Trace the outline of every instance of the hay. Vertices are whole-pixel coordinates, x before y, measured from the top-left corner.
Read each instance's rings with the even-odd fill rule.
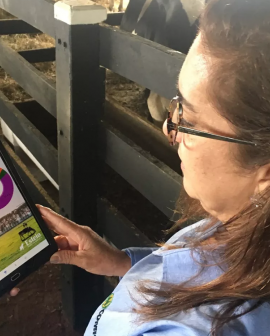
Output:
[[[52,47],[54,46],[54,39],[44,34],[40,35],[30,35],[22,34],[24,35],[19,35],[5,36],[1,38],[8,43],[11,48],[17,51]],[[16,102],[31,98],[1,67],[0,70],[0,88],[7,97],[12,101]],[[37,69],[44,73],[47,77],[55,80],[55,62],[47,62],[45,63],[33,64]]]
[[[17,51],[23,50],[27,50],[54,47],[56,41],[51,37],[44,34],[15,34],[17,35],[1,36],[2,40],[8,43],[11,48]],[[32,98],[0,67],[0,90],[7,96],[9,100],[16,102],[23,101],[27,99]],[[33,64],[34,66],[48,76],[48,78],[55,79],[55,66],[54,62],[47,63]],[[10,14],[0,9],[0,19],[9,19],[13,17]]]
[[[14,35],[5,36],[1,37],[4,41],[8,43],[11,48],[17,51],[35,49],[55,47],[55,40],[51,37],[47,35],[43,34],[18,34]],[[12,101],[16,102],[31,98],[4,70],[0,68],[0,88],[7,97]],[[46,63],[33,64],[36,68],[46,75],[49,79],[55,80],[55,62],[48,62]],[[106,7],[110,13],[110,7],[110,0],[93,0],[93,1]],[[1,9],[0,10],[0,19],[9,19],[14,18],[13,16]],[[117,11],[121,0],[114,0],[114,7],[111,11]],[[56,2],[59,0],[52,0]]]

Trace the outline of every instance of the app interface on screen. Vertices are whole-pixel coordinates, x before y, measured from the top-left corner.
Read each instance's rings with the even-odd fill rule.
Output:
[[[32,214],[24,199],[10,175],[7,168],[0,157],[0,280],[1,280],[10,274],[35,255],[49,245],[38,224]]]

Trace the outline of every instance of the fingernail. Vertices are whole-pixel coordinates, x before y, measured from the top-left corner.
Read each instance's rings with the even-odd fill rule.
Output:
[[[60,263],[60,258],[57,256],[52,256],[50,260],[50,263],[55,264]]]

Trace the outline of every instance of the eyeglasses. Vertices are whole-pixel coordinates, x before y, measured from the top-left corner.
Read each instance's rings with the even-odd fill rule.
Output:
[[[168,111],[167,126],[168,139],[171,146],[175,145],[178,132],[194,135],[207,138],[223,141],[241,144],[248,145],[257,146],[257,144],[253,142],[244,140],[237,139],[229,137],[217,135],[210,133],[201,131],[191,128],[180,126],[183,118],[183,108],[181,103],[181,99],[178,95],[171,100]]]

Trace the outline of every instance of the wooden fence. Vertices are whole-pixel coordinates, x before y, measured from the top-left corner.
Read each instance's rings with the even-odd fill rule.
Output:
[[[121,31],[113,25],[119,25],[122,14],[109,14],[104,24],[79,22],[70,24],[55,18],[55,2],[48,0],[0,0],[0,7],[19,19],[0,20],[0,35],[43,32],[55,38],[55,48],[31,50],[17,52],[10,48],[7,43],[0,39],[0,66],[6,70],[34,100],[15,104],[0,92],[0,116],[59,186],[60,208],[63,215],[83,225],[87,225],[106,237],[119,248],[131,246],[152,246],[151,241],[145,236],[124,216],[113,208],[107,200],[99,199],[97,195],[97,185],[99,177],[99,159],[103,160],[146,198],[169,218],[172,216],[173,201],[177,199],[181,185],[181,177],[172,169],[175,164],[166,164],[173,151],[148,124],[118,110],[111,118],[118,116],[123,132],[105,123],[100,122],[104,115],[104,109],[113,108],[105,98],[105,67],[167,98],[173,98],[178,74],[184,60],[184,55],[134,35]],[[63,306],[75,329],[84,329],[92,314],[103,299],[103,277],[90,274],[78,268],[66,266],[62,270]],[[53,144],[33,123],[23,111],[29,109],[38,111],[42,109],[57,128],[57,144]],[[35,68],[31,63],[45,62],[56,61],[56,84]],[[132,132],[143,139],[139,145],[124,130],[132,125]],[[161,150],[153,149],[153,143],[158,139]],[[91,15],[93,5],[85,9]],[[26,184],[31,188],[29,179]]]

